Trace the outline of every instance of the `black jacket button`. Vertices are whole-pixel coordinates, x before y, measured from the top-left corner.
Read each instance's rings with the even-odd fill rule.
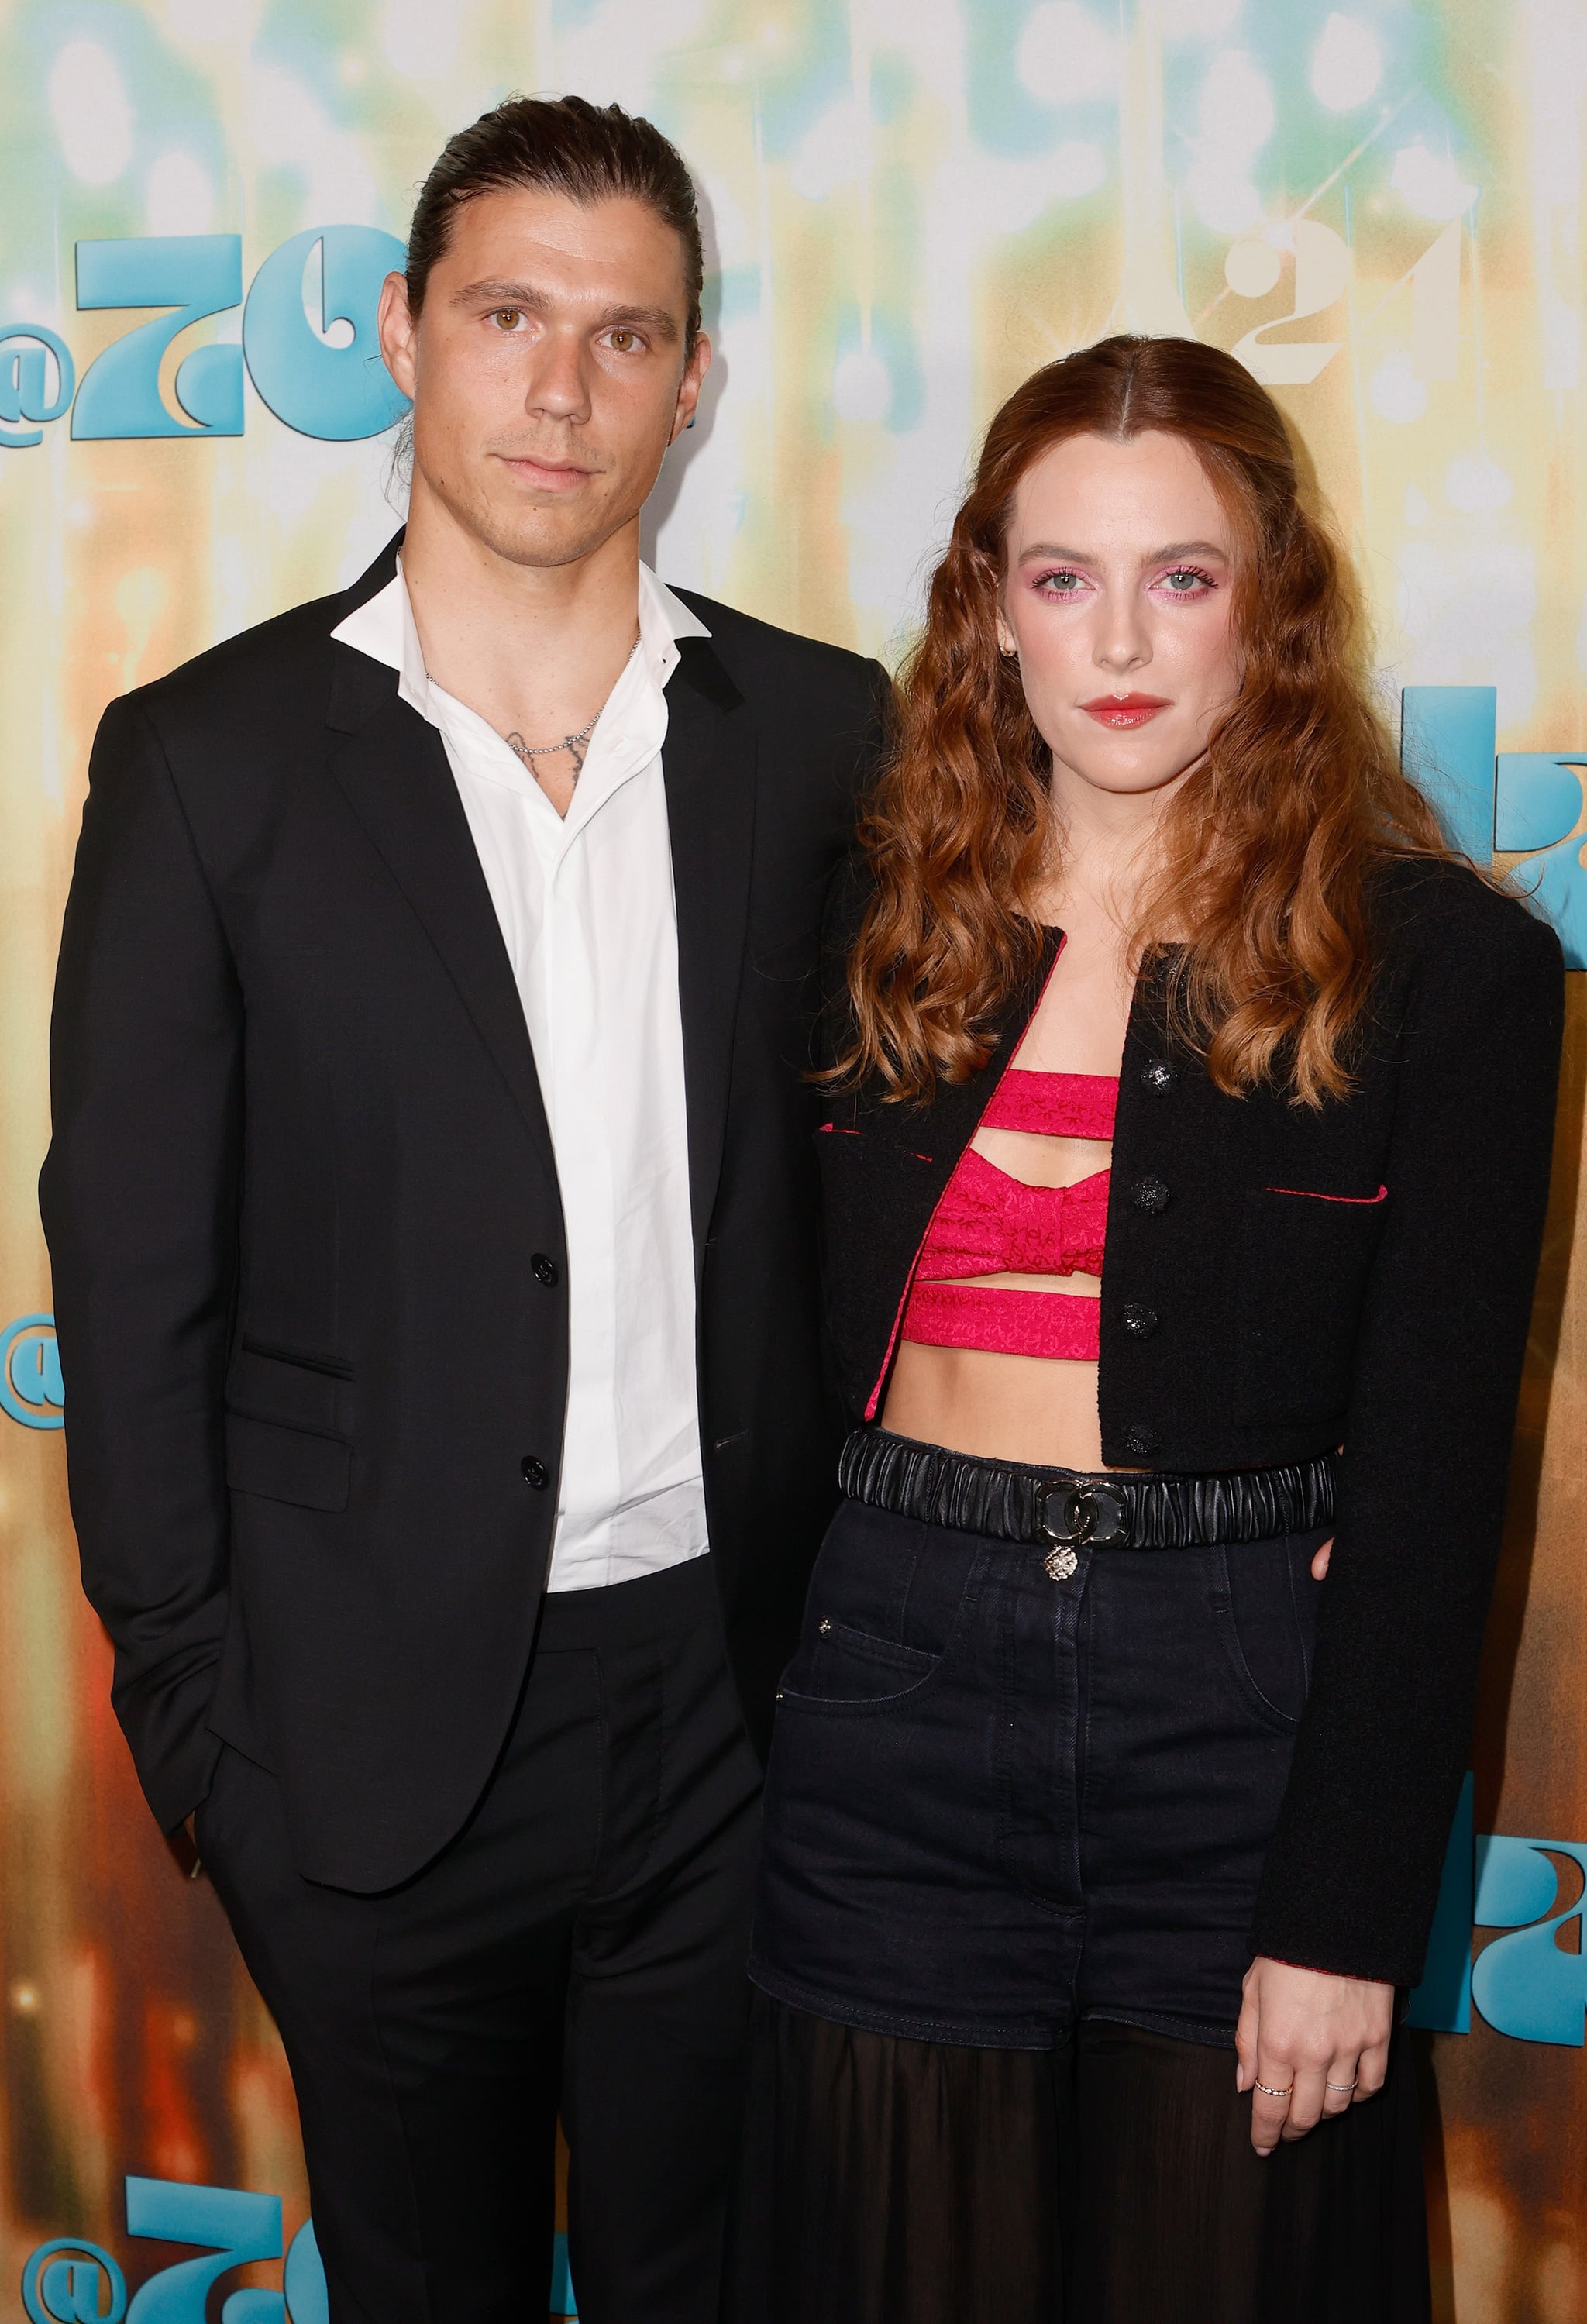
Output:
[[[544,1490],[549,1483],[550,1474],[549,1468],[540,1459],[532,1454],[526,1454],[521,1458],[521,1468],[524,1480],[535,1490]]]
[[[1159,1318],[1156,1311],[1140,1303],[1130,1303],[1122,1309],[1122,1320],[1129,1333],[1139,1339],[1149,1338],[1158,1327]]]
[[[1170,1199],[1168,1187],[1165,1182],[1156,1176],[1147,1176],[1137,1182],[1133,1191],[1133,1199],[1136,1208],[1151,1214],[1160,1214],[1167,1207]]]
[[[1135,1424],[1127,1428],[1125,1434],[1125,1447],[1132,1455],[1142,1456],[1149,1454],[1157,1441],[1155,1430],[1143,1424]]]
[[[1140,1074],[1141,1084],[1149,1093],[1159,1096],[1168,1094],[1176,1086],[1179,1078],[1177,1068],[1165,1059],[1152,1059],[1148,1062]]]
[[[531,1259],[531,1270],[538,1282],[545,1287],[553,1287],[558,1281],[558,1270],[555,1262],[544,1252],[536,1252]]]

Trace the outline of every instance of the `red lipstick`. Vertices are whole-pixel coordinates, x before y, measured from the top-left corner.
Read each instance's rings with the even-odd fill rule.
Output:
[[[1145,724],[1162,709],[1170,706],[1168,699],[1138,693],[1100,696],[1079,706],[1102,724],[1120,730],[1130,730]]]

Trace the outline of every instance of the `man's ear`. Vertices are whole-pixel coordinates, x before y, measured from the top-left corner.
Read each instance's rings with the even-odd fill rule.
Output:
[[[711,364],[713,352],[708,337],[702,332],[698,337],[679,384],[676,408],[669,439],[669,447],[685,429],[694,424],[701,386]]]
[[[383,359],[396,385],[411,401],[415,392],[417,374],[417,323],[411,311],[405,274],[395,271],[387,275],[383,285],[378,309],[377,331]]]

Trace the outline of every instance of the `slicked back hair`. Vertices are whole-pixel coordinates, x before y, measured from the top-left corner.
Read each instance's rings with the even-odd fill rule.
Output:
[[[601,108],[577,96],[556,98],[511,97],[450,138],[420,189],[411,226],[406,272],[410,309],[416,319],[422,308],[430,271],[448,245],[454,216],[461,205],[486,192],[520,186],[558,193],[581,205],[623,198],[641,201],[679,235],[687,306],[685,360],[691,356],[700,331],[704,258],[695,187],[680,153],[652,124],[614,105]]]

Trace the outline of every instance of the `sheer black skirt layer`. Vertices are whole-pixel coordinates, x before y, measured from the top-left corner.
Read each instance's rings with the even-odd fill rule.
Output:
[[[927,2043],[853,2029],[757,1996],[746,2147],[729,2287],[731,2324],[1426,2324],[1430,2313],[1422,2170],[1412,2061],[1398,2041],[1386,2090],[1264,2160],[1250,2145],[1250,2099],[1236,2097],[1232,2052],[1102,2019],[1084,2022],[1055,2051],[1033,2052]]]

